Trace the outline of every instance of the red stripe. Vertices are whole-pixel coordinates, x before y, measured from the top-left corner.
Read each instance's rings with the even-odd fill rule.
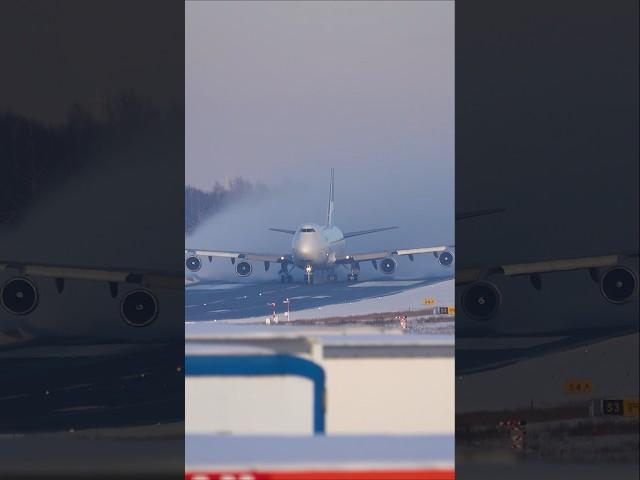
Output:
[[[196,472],[187,472],[184,480],[384,480],[388,479],[403,480],[455,480],[455,470],[377,470],[373,471],[268,471]]]

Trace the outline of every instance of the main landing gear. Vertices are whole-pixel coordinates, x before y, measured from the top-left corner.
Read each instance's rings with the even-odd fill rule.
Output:
[[[347,281],[350,282],[357,282],[360,270],[359,263],[355,262],[351,264],[351,271],[352,272],[347,275]]]
[[[292,275],[288,272],[290,272],[289,266],[290,264],[286,262],[283,262],[279,271],[281,283],[291,283],[292,279]]]

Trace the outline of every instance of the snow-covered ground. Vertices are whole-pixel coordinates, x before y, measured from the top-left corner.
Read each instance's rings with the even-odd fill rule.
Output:
[[[564,351],[522,361],[509,366],[458,377],[457,386],[460,392],[473,392],[474,396],[461,396],[456,405],[456,413],[491,411],[534,407],[539,408],[550,407],[575,402],[584,402],[592,398],[637,396],[639,363],[638,358],[638,334],[635,333]],[[567,393],[564,386],[566,381],[572,379],[590,380],[593,386],[591,394]]]

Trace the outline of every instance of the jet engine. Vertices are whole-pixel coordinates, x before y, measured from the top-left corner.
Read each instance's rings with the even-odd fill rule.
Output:
[[[29,279],[25,277],[15,277],[10,279],[4,284],[0,293],[0,302],[5,310],[14,315],[25,315],[33,311],[36,307],[38,303],[38,290],[35,284]]]
[[[196,272],[200,270],[202,266],[202,261],[197,256],[193,255],[194,256],[189,256],[185,261],[185,265],[187,269],[188,270],[192,272]]]
[[[249,262],[243,261],[237,263],[236,268],[236,272],[238,276],[244,277],[249,276],[252,272],[252,266]]]
[[[158,314],[158,303],[156,297],[149,290],[143,289],[139,289],[128,292],[123,299],[121,303],[121,314],[126,323],[134,327],[143,327],[152,323],[156,318]]]
[[[637,281],[636,277],[633,271],[626,267],[622,266],[617,266],[609,269],[600,277],[600,287],[602,295],[610,302],[615,303],[623,303],[628,302],[636,289]]]
[[[497,288],[491,283],[482,281],[474,283],[466,288],[462,295],[461,302],[464,312],[471,318],[475,320],[485,321],[489,320],[495,316],[499,309],[501,301],[501,296]]]
[[[441,252],[438,257],[438,262],[443,266],[447,267],[451,265],[453,265],[452,264],[454,260],[454,255],[452,252],[446,251]]]
[[[392,274],[395,272],[396,268],[396,261],[391,258],[386,258],[381,261],[380,266],[381,271],[386,274]]]

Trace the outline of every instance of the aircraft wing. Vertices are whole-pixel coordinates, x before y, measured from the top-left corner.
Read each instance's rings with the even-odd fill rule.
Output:
[[[600,256],[552,259],[521,263],[515,263],[464,269],[456,271],[456,284],[462,284],[471,283],[494,274],[502,274],[507,276],[530,275],[563,271],[590,269],[596,269],[619,265],[623,259],[631,257],[638,257],[638,252],[628,254],[616,254]]]
[[[401,249],[390,251],[384,251],[350,254],[341,256],[336,259],[336,264],[350,264],[356,262],[381,260],[388,257],[397,256],[408,256],[411,258],[415,255],[420,254],[444,252],[453,247],[454,246],[436,246],[432,247],[423,247],[408,249]]]
[[[460,212],[456,213],[455,218],[456,221],[464,220],[477,217],[482,216],[490,215],[498,213],[502,213],[506,211],[504,208],[492,208],[490,209],[478,210],[472,211]]]
[[[6,261],[0,260],[0,271],[11,271],[19,275],[24,275],[36,277],[46,277],[58,280],[71,279],[97,281],[103,281],[111,283],[134,283],[150,288],[159,288],[184,289],[184,275],[182,271],[173,272],[148,270],[133,268],[93,267],[48,264],[24,262]]]
[[[291,229],[275,228],[269,228],[270,231],[273,231],[293,235],[297,232],[296,231]]]
[[[190,255],[229,258],[234,260],[237,259],[242,259],[252,261],[258,261],[282,263],[288,263],[292,262],[292,258],[291,254],[284,254],[256,253],[232,251],[218,251],[198,249],[186,249],[185,254]]]
[[[399,228],[396,226],[392,226],[390,227],[383,227],[370,229],[366,230],[356,231],[344,233],[343,237],[346,238],[344,239],[349,238],[357,236],[366,235],[371,233],[375,233]]]

